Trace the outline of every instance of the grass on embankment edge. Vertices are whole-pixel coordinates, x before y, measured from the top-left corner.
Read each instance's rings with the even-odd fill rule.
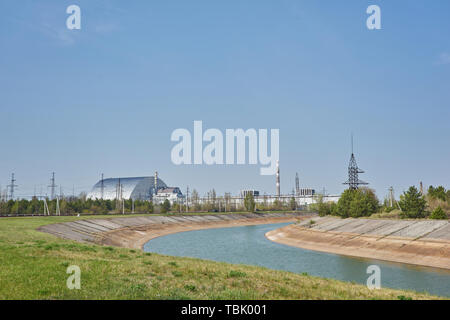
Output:
[[[180,258],[146,253],[136,250],[79,243],[59,238],[36,230],[40,225],[84,219],[82,217],[35,217],[31,218],[0,218],[0,299],[402,299],[406,298],[419,299],[432,299],[437,297],[408,291],[385,289],[373,291],[362,285],[251,266],[235,265],[189,258]],[[65,270],[71,265],[78,265],[81,270],[81,290],[69,290],[66,285],[68,275]]]

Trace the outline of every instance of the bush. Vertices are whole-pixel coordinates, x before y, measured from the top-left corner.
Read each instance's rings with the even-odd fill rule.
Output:
[[[246,273],[239,271],[231,270],[228,275],[229,278],[233,278],[246,277],[247,275]]]
[[[425,207],[426,209],[426,201],[416,187],[412,186],[400,197],[399,205],[402,211],[401,216],[403,218],[414,218],[412,219],[420,218],[424,218],[426,215]]]
[[[432,213],[430,217],[431,219],[442,220],[448,219],[448,217],[447,215],[441,207],[437,207]]]

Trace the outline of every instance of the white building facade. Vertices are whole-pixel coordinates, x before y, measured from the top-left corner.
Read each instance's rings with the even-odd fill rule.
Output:
[[[160,204],[167,200],[172,204],[175,203],[183,203],[184,199],[185,198],[180,189],[181,188],[175,187],[168,187],[166,188],[158,189],[156,194],[153,195],[153,202],[156,204]]]

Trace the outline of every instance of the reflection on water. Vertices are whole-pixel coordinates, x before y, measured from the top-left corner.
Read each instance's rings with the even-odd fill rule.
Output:
[[[192,231],[169,235],[149,241],[144,247],[145,251],[175,256],[191,257],[238,264],[245,264],[261,266],[273,269],[289,271],[299,273],[307,272],[308,274],[326,278],[332,278],[345,281],[352,281],[365,284],[368,277],[366,270],[369,265],[375,264],[381,267],[381,287],[408,289],[439,295],[450,296],[450,272],[443,270],[392,263],[377,260],[354,258],[296,248],[272,242],[264,237],[266,232],[288,225],[284,224],[276,224],[227,228]]]

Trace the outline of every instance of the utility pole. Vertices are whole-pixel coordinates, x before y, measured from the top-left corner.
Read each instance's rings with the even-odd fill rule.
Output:
[[[119,177],[118,183],[116,187],[116,208],[119,213],[120,211],[118,210],[122,210],[122,214],[124,214],[124,205],[122,197],[123,195],[122,191],[122,187],[121,182]]]
[[[394,206],[395,199],[394,196],[394,188],[391,186],[389,189],[389,206],[392,207]]]
[[[122,191],[122,186],[120,191],[121,193],[122,210],[122,213],[124,216],[125,212],[125,205],[124,201],[122,197],[123,196]]]
[[[56,210],[55,215],[61,216],[59,215],[61,215],[60,212],[59,199],[60,198],[56,197]]]
[[[187,186],[186,197],[186,212],[190,211],[188,210],[189,198],[189,186]]]
[[[11,178],[11,180],[10,185],[6,186],[10,188],[10,199],[13,200],[14,198],[14,191],[15,187],[19,187],[16,185],[15,184],[16,180],[14,174],[15,173],[12,173]]]
[[[53,200],[55,197],[55,190],[57,186],[56,187],[55,180],[55,172],[52,173],[51,183],[48,187],[52,188],[51,189],[51,196],[50,200]]]
[[[44,216],[49,215],[50,215],[50,214],[47,202],[45,196],[44,199]]]

